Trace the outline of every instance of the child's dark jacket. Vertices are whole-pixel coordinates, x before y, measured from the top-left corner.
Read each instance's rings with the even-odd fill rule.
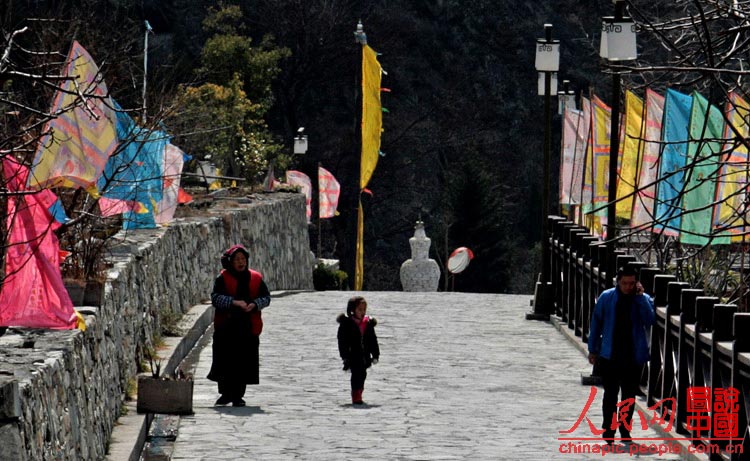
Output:
[[[344,314],[340,314],[337,318],[339,325],[337,337],[340,356],[344,360],[345,366],[353,368],[368,368],[371,366],[373,359],[378,360],[380,354],[378,342],[374,327],[376,326],[377,322],[374,318],[369,318],[363,336],[359,327],[352,318]]]

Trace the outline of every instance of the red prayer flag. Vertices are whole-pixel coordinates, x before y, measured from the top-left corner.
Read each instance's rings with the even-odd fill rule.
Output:
[[[5,277],[0,292],[0,326],[16,326],[36,328],[71,329],[76,327],[77,317],[72,302],[63,283],[59,266],[60,262],[59,242],[53,231],[60,225],[49,212],[49,207],[58,198],[49,189],[33,194],[11,196],[8,200],[8,242]],[[28,169],[7,156],[3,161],[3,174],[9,192],[26,192],[25,184],[28,177]]]
[[[322,167],[319,167],[318,172],[319,204],[319,218],[329,218],[335,216],[335,215],[340,193],[340,184],[330,172]]]

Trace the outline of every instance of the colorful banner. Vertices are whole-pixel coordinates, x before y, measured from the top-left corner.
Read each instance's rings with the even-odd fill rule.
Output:
[[[8,197],[7,220],[8,239],[5,258],[5,278],[0,289],[0,326],[13,326],[35,328],[73,329],[77,322],[77,315],[63,282],[60,270],[60,251],[59,242],[54,232],[60,225],[50,212],[58,198],[48,188],[33,194],[21,195]],[[2,163],[4,180],[8,192],[22,192],[27,190],[29,170],[6,155]]]
[[[586,162],[586,154],[588,143],[587,141],[590,124],[590,118],[585,118],[591,113],[584,110],[580,110],[576,125],[572,178],[571,181],[570,198],[572,203],[581,206],[583,198],[583,194],[584,174]],[[584,103],[588,104],[588,102],[584,100]]]
[[[743,242],[743,234],[747,229],[744,223],[748,213],[746,202],[747,198],[748,175],[750,174],[750,165],[748,161],[748,149],[742,141],[750,137],[750,129],[747,121],[750,114],[750,104],[733,91],[729,96],[726,109],[726,117],[729,122],[725,126],[724,137],[727,141],[724,148],[727,153],[722,164],[717,186],[717,202],[714,218],[714,226],[719,232],[739,235],[733,235],[731,241],[736,242]]]
[[[29,187],[36,189],[48,187],[91,188],[101,174],[109,157],[116,148],[115,116],[107,88],[96,65],[91,57],[79,43],[74,40],[69,53],[62,74],[68,76],[75,76],[75,80],[66,80],[61,86],[55,97],[50,111],[58,116],[46,123],[43,130],[46,134],[41,138],[37,148],[28,182]]]
[[[640,166],[644,145],[643,141],[645,128],[643,121],[643,100],[631,91],[626,91],[625,104],[624,134],[621,145],[621,153],[618,164],[618,170],[616,216],[630,221],[632,213],[635,187],[637,186],[638,170]]]
[[[576,204],[577,202],[573,195],[576,169],[575,163],[576,159],[576,148],[579,142],[577,134],[579,125],[581,122],[582,112],[575,109],[565,109],[563,114],[562,149],[560,166],[559,195],[561,204]],[[580,171],[578,179],[580,190]],[[582,163],[579,158],[579,164],[582,165]]]
[[[591,136],[592,132],[591,128],[592,124],[592,112],[591,101],[582,96],[582,104],[583,120],[581,125],[579,125],[579,131],[578,135],[584,137],[585,142],[582,148],[582,156],[584,160],[584,170],[580,201],[582,210],[585,214],[592,209],[593,187],[593,174],[592,170],[593,158],[593,141]]]
[[[606,237],[607,211],[606,204],[608,200],[609,166],[610,148],[611,110],[599,97],[593,96],[590,104],[591,126],[590,143],[587,160],[590,164],[586,173],[591,182],[591,194],[590,205],[586,211],[599,210],[585,217],[585,225],[595,236]],[[589,184],[585,183],[584,188]]]
[[[181,175],[184,162],[184,152],[173,144],[167,143],[165,147],[163,158],[163,174],[162,183],[163,187],[161,200],[157,202],[156,210],[154,215],[154,219],[157,224],[162,225],[166,224],[172,221],[179,202],[179,195]]]
[[[311,220],[312,212],[311,204],[312,190],[312,184],[310,178],[305,174],[299,171],[293,170],[287,170],[286,175],[287,183],[291,185],[296,185],[301,187],[301,192],[306,196],[306,213],[308,224]]]
[[[593,142],[593,203],[595,208],[605,205],[608,201],[609,167],[610,150],[611,108],[595,95],[592,99],[592,112],[593,118],[592,122],[593,130],[592,136]],[[597,212],[597,215],[606,216],[606,208]]]
[[[318,172],[319,206],[319,218],[321,219],[334,217],[336,214],[336,209],[338,204],[340,192],[340,184],[330,172],[319,165]]]
[[[638,182],[639,190],[633,205],[633,211],[631,221],[631,227],[638,228],[652,223],[654,219],[654,211],[656,188],[655,184],[659,171],[659,159],[661,148],[661,132],[665,98],[654,91],[647,89],[645,108],[646,115],[645,124],[645,140]]]
[[[382,107],[380,98],[382,69],[377,59],[377,53],[366,44],[362,48],[362,105],[361,138],[360,192],[366,188],[376,167],[380,150],[380,145],[382,126]],[[358,223],[355,262],[354,290],[361,290],[363,285],[363,257],[363,221],[361,200],[358,207]]]
[[[711,238],[714,206],[711,206],[716,193],[717,179],[720,167],[720,153],[723,146],[717,140],[721,139],[724,133],[723,115],[717,107],[710,105],[706,99],[697,92],[692,93],[693,100],[690,123],[689,134],[691,141],[688,147],[687,168],[685,176],[685,193],[682,199],[682,214],[680,242],[687,244],[704,245],[709,243],[718,244],[729,244],[729,237]]]
[[[684,191],[684,168],[686,164],[688,148],[688,131],[692,102],[692,97],[668,88],[665,98],[662,140],[664,144],[660,165],[659,180],[657,187],[656,206],[656,222],[653,229],[668,236],[678,236],[681,224],[681,196]]]
[[[97,181],[97,187],[102,197],[109,199],[99,205],[103,214],[115,214],[124,210],[123,219],[123,229],[156,228],[155,214],[158,210],[158,205],[162,200],[164,188],[163,180],[164,174],[164,154],[170,136],[160,131],[149,131],[137,126],[130,116],[115,103],[117,120],[117,134],[120,144],[116,152],[110,157],[102,174]]]

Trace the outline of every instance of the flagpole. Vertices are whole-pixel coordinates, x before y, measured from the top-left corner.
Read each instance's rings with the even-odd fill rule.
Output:
[[[355,265],[354,290],[361,290],[363,286],[363,271],[364,261],[363,248],[364,244],[363,239],[363,211],[361,199],[362,189],[362,144],[361,140],[362,134],[362,105],[364,102],[361,88],[362,82],[362,64],[364,49],[367,43],[367,39],[360,19],[355,32],[355,40],[360,46],[360,51],[357,62],[357,70],[355,73],[355,88],[357,96],[357,117],[354,119],[360,123],[355,122],[355,138],[359,138],[358,144],[359,148],[360,164],[357,187],[357,226],[355,252]]]
[[[317,248],[317,256],[319,260],[322,256],[321,245],[322,240],[321,235],[322,228],[321,209],[321,203],[320,196],[321,198],[320,179],[320,173],[321,163],[318,161],[317,181],[318,197],[318,225]]]

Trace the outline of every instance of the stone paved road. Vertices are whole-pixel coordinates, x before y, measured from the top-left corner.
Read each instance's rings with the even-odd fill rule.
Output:
[[[558,431],[569,428],[581,412],[591,389],[580,384],[580,373],[590,370],[581,353],[549,323],[525,320],[530,296],[448,293],[368,292],[369,314],[377,317],[382,360],[369,371],[364,396],[369,406],[357,409],[349,404],[349,375],[342,371],[336,343],[337,317],[353,292],[310,292],[276,298],[264,313],[265,328],[261,340],[261,385],[248,387],[246,408],[212,407],[218,395],[215,384],[205,379],[211,361],[211,346],[203,348],[197,366],[193,416],[182,417],[172,459],[179,460],[365,460],[577,460],[602,459],[600,454],[561,454]],[[601,390],[587,415],[598,424],[601,419]],[[677,460],[679,455],[645,456],[641,459]],[[652,429],[644,432],[634,431],[634,436],[659,437]],[[627,454],[609,454],[606,459],[633,459]],[[588,438],[592,434],[582,426],[574,435]]]

